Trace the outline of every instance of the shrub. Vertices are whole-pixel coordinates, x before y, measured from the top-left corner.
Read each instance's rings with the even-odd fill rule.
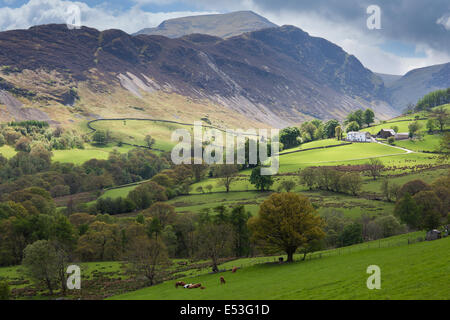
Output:
[[[5,281],[0,281],[0,300],[9,300],[11,296],[11,293],[10,288],[7,282]]]

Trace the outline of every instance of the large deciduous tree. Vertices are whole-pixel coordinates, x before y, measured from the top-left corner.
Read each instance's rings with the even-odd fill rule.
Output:
[[[265,251],[270,252],[285,251],[288,257],[287,261],[292,263],[294,253],[300,248],[307,248],[314,242],[322,239],[325,235],[323,229],[324,225],[324,221],[316,214],[315,210],[307,197],[293,193],[283,193],[279,194],[273,194],[260,205],[258,216],[250,219],[248,224],[253,238]]]

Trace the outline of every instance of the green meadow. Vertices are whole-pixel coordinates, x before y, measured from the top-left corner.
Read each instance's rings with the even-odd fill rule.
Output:
[[[320,259],[316,254],[315,258],[289,264],[265,263],[242,268],[235,273],[207,274],[180,279],[187,283],[200,283],[205,286],[205,290],[194,289],[190,290],[174,287],[174,281],[168,281],[158,285],[112,297],[111,299],[154,300],[168,300],[172,299],[187,300],[230,299],[235,300],[258,299],[266,299],[270,300],[283,299],[307,300],[312,299],[335,299],[339,300],[350,299],[388,300],[401,299],[450,299],[450,292],[447,284],[450,280],[450,257],[448,253],[450,237],[441,240],[389,247],[372,247],[366,243],[338,254],[339,249],[335,249],[333,254],[327,255],[325,251]],[[368,290],[366,283],[369,276],[366,271],[369,265],[378,265],[381,270],[381,290]],[[223,276],[227,281],[225,285],[220,285],[219,276]],[[240,260],[228,264],[239,266]]]
[[[192,126],[182,125],[178,124],[147,120],[102,120],[91,124],[91,126],[97,130],[109,130],[115,140],[127,143],[144,146],[146,145],[145,138],[149,134],[156,140],[153,148],[169,151],[176,145],[176,142],[171,141],[171,136],[174,131],[178,129],[191,129]]]

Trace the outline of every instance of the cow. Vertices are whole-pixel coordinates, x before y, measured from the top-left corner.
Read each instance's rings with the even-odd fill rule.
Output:
[[[178,286],[185,286],[186,284],[186,283],[182,281],[178,281],[177,283],[176,281],[175,287],[178,288]]]
[[[233,267],[232,269],[232,273],[235,273],[237,271],[238,267]]]
[[[202,290],[206,289],[206,287],[202,286],[199,288]]]
[[[196,283],[198,284],[193,284],[188,287],[188,289],[192,289],[199,288],[201,287],[201,283]]]
[[[220,277],[220,282],[221,284],[225,284],[226,282],[223,276]]]

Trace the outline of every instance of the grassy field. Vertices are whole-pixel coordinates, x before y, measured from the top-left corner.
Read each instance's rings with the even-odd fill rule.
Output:
[[[399,177],[395,177],[389,178],[390,182],[395,184],[402,185],[410,181],[418,179],[422,180],[427,183],[430,183],[442,176],[449,174],[449,169],[437,169],[435,170],[430,170],[422,172],[417,173],[413,173]],[[382,179],[373,180],[369,178],[364,181],[362,189],[365,192],[371,192],[381,194]]]
[[[300,146],[294,148],[283,150],[282,154],[286,152],[289,152],[299,150],[306,150],[304,149],[323,147],[334,145],[338,145],[348,143],[345,141],[339,140],[339,141],[335,139],[322,139],[324,140],[319,140],[305,143],[300,145]]]
[[[366,160],[370,158],[384,157],[388,156],[399,155],[406,153],[405,151],[385,145],[373,143],[354,143],[354,144],[325,149],[320,149],[301,152],[280,156],[280,172],[294,172],[303,167],[308,166],[329,164],[330,165],[352,161]]]
[[[95,159],[102,160],[108,159],[109,155],[113,150],[117,150],[122,153],[126,153],[134,147],[124,145],[120,147],[115,146],[99,147],[88,145],[86,145],[85,149],[56,150],[52,150],[53,154],[52,161],[59,162],[68,163],[81,164],[91,159]]]
[[[113,150],[117,150],[122,153],[125,153],[134,148],[135,147],[124,145],[120,147],[111,145],[103,147],[94,146],[86,144],[84,149],[55,150],[52,151],[53,154],[52,161],[57,162],[81,164],[89,160],[94,159],[103,160],[108,159],[109,155]],[[12,147],[8,146],[4,146],[0,148],[0,153],[7,158],[11,158],[17,153]]]
[[[133,185],[129,186],[126,186],[121,188],[106,190],[100,198],[104,199],[109,198],[114,199],[120,197],[125,198],[127,197],[129,192],[135,189],[138,185]]]
[[[168,123],[156,121],[136,120],[102,120],[91,124],[94,129],[101,130],[109,130],[111,133],[114,139],[127,143],[145,146],[146,144],[144,139],[146,135],[150,134],[155,140],[154,148],[161,149],[161,150],[170,151],[176,143],[170,140],[172,133],[177,129],[186,129],[190,130],[192,126],[181,125],[172,123]]]
[[[442,136],[439,134],[432,134],[434,135],[425,134],[422,139],[406,140],[401,140],[395,141],[395,145],[401,147],[409,149],[418,152],[426,151],[431,152],[435,152],[439,150],[439,146]]]
[[[185,300],[230,299],[234,300],[259,299],[370,299],[450,299],[450,293],[447,284],[450,279],[450,257],[447,253],[450,245],[450,237],[441,240],[394,247],[380,248],[369,247],[339,255],[326,256],[320,259],[314,259],[288,264],[263,264],[246,267],[233,274],[229,272],[221,274],[227,281],[226,285],[220,285],[219,275],[207,274],[182,280],[188,283],[202,283],[206,290],[195,290],[175,289],[172,281],[155,286],[112,297],[112,299],[126,299],[165,300],[176,299]],[[369,290],[366,285],[368,275],[365,271],[369,265],[378,265],[381,269],[381,290]],[[237,260],[234,265],[240,265]]]
[[[408,132],[408,125],[411,123],[416,121],[415,117],[419,117],[419,119],[429,118],[430,113],[426,111],[422,111],[413,114],[401,116],[392,119],[384,123],[381,123],[377,125],[373,126],[369,128],[364,128],[360,131],[366,131],[372,133],[370,134],[375,134],[379,132],[382,128],[389,129],[393,127],[398,126],[398,132]],[[420,131],[425,132],[426,130],[426,124],[427,120],[418,120],[419,124],[422,126]],[[449,113],[450,109],[450,104],[440,106],[435,108],[444,107]]]

